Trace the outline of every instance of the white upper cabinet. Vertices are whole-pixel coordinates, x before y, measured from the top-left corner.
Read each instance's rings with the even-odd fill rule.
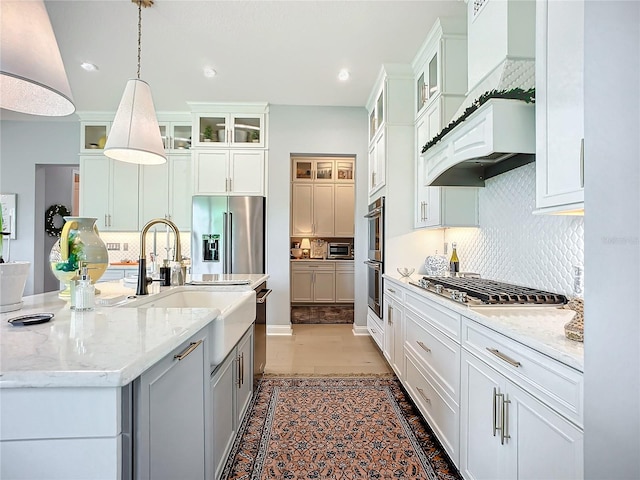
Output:
[[[159,128],[165,150],[171,153],[184,153],[184,151],[191,148],[192,142],[192,123],[190,118],[180,121],[159,121]]]
[[[222,149],[211,150],[203,149],[193,152],[194,179],[194,194],[227,195],[247,195],[260,196],[264,195],[265,150],[236,150]]]
[[[546,0],[536,2],[536,199],[537,213],[570,213],[579,214],[584,212],[584,24],[584,2],[579,0],[559,2]]]
[[[152,218],[165,218],[174,222],[181,231],[191,229],[191,192],[192,188],[191,175],[191,155],[170,155],[166,164],[157,165],[145,165],[140,167],[139,210],[139,225],[142,226]]]
[[[268,104],[228,104],[190,103],[193,112],[193,147],[219,147],[266,148],[267,130],[266,125],[268,109]]]

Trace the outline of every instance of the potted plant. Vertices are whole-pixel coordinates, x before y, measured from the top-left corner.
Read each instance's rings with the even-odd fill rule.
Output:
[[[254,143],[259,143],[260,139],[260,134],[259,130],[252,130],[251,133],[251,141]]]
[[[213,131],[211,126],[209,125],[207,125],[204,130],[203,133],[203,137],[205,142],[211,142],[213,139]]]

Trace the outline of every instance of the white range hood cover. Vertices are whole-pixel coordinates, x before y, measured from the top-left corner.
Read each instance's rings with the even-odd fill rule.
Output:
[[[512,169],[534,161],[535,157],[535,105],[518,100],[502,99],[490,99],[464,121],[449,133],[438,143],[426,151],[423,156],[426,174],[424,184],[430,186],[483,186],[486,179]]]

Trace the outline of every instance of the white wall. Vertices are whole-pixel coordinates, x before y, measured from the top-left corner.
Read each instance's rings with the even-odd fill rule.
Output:
[[[585,17],[585,300],[585,477],[589,479],[640,479],[640,181],[640,2],[586,1]]]
[[[356,156],[356,173],[355,234],[354,240],[355,258],[355,325],[366,326],[366,273],[363,262],[366,258],[366,223],[364,218],[367,208],[367,160],[368,116],[365,108],[347,107],[319,107],[271,105],[269,117],[269,167],[267,210],[267,271],[270,275],[269,286],[273,291],[268,300],[268,325],[281,327],[270,328],[270,333],[278,330],[285,334],[290,328],[290,283],[289,279],[290,231],[290,154],[346,154]]]
[[[31,261],[31,271],[25,287],[25,296],[41,292],[42,284],[39,290],[34,289],[34,260],[38,259],[39,277],[44,278],[42,269],[50,267],[43,262],[42,245],[44,234],[44,210],[39,211],[36,205],[37,196],[44,205],[44,192],[36,190],[36,164],[74,164],[78,162],[79,138],[80,130],[77,121],[37,121],[31,122],[9,121],[0,121],[0,193],[17,193],[16,206],[16,239],[11,241],[11,260]]]

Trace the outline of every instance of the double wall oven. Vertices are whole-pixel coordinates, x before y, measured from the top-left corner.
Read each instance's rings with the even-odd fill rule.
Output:
[[[382,275],[384,271],[384,210],[385,198],[381,197],[369,205],[368,212],[365,216],[368,220],[368,258],[365,263],[367,266],[367,277],[368,307],[380,318],[382,318]]]

